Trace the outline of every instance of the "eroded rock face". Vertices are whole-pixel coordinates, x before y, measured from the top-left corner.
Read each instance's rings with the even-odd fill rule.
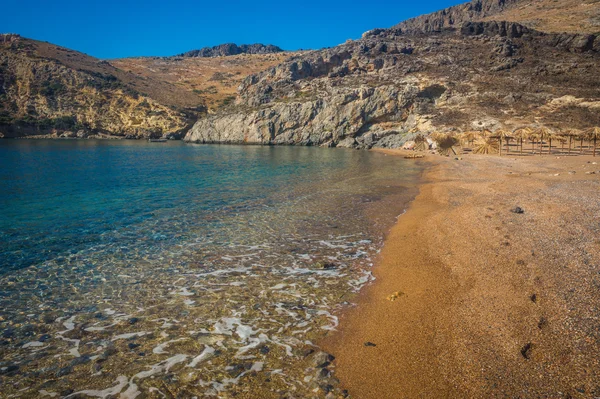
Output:
[[[50,137],[119,137],[136,138],[147,137],[180,136],[189,124],[188,119],[181,112],[161,104],[152,99],[142,95],[121,82],[114,76],[88,72],[71,68],[55,60],[37,55],[32,41],[12,36],[10,40],[0,41],[0,133],[5,137],[17,137],[35,135],[44,135]]]
[[[308,53],[291,59],[273,68],[247,78],[240,86],[236,104],[215,115],[199,120],[187,134],[185,140],[199,142],[320,145],[368,148],[375,146],[398,147],[414,133],[505,127],[536,123],[567,124],[571,127],[584,127],[588,124],[600,124],[600,118],[593,108],[581,104],[564,109],[570,117],[561,120],[544,105],[566,94],[579,98],[596,99],[600,97],[600,57],[594,48],[599,41],[598,36],[547,34],[513,23],[490,21],[463,24],[460,30],[406,34],[396,29],[370,31],[361,39],[332,48]]]
[[[219,115],[200,120],[186,136],[186,140],[204,143],[238,143],[320,145],[354,147],[369,147],[380,138],[396,132],[386,131],[380,128],[374,129],[374,122],[381,123],[401,124],[404,116],[403,110],[407,108],[419,90],[417,85],[408,83],[400,87],[386,85],[373,88],[363,86],[358,88],[336,88],[332,94],[325,99],[317,99],[301,102],[280,102],[249,112],[236,112],[226,115]]]

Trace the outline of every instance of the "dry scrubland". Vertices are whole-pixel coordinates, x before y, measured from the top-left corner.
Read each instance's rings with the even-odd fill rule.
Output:
[[[191,57],[187,58],[179,57],[150,57],[115,59],[109,63],[122,70],[129,71],[135,75],[156,81],[162,81],[167,82],[195,95],[200,99],[199,103],[212,110],[228,104],[234,100],[237,94],[237,89],[241,82],[248,76],[276,65],[297,53],[284,52],[272,54],[244,54],[221,57]]]

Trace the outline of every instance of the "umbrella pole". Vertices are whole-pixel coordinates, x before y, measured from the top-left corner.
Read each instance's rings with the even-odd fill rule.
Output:
[[[520,153],[522,156],[523,148],[523,139],[521,136],[520,141]]]

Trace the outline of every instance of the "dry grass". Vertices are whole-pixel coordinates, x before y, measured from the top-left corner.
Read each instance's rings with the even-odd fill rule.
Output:
[[[161,58],[155,57],[129,58],[110,60],[112,65],[140,77],[167,82],[194,96],[197,102],[202,103],[210,109],[215,109],[222,105],[226,99],[236,95],[239,84],[248,76],[279,64],[296,53],[277,53],[275,54],[243,54],[232,56],[208,58],[195,57],[191,58]]]
[[[483,19],[484,21],[495,20],[501,20],[521,23],[541,31],[549,32],[588,33],[596,33],[600,31],[600,1],[596,0],[536,0],[538,1],[524,2],[520,5]]]

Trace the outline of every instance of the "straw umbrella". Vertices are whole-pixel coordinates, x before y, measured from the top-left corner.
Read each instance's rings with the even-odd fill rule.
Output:
[[[578,138],[579,136],[580,142],[580,154],[583,154],[583,143],[586,137],[586,132],[584,131],[579,131]]]
[[[592,142],[593,142],[593,155],[595,158],[596,154],[596,151],[597,141],[600,136],[600,127],[596,126],[588,130],[587,135],[588,139]]]
[[[502,155],[502,140],[506,140],[507,151],[507,155],[510,152],[509,141],[512,137],[513,139],[512,133],[511,131],[502,129],[498,129],[497,131],[496,129],[495,136],[498,138],[499,142],[499,147],[500,155]]]
[[[493,154],[498,152],[498,142],[495,138],[491,137],[487,137],[485,138],[481,138],[475,142],[475,146],[473,152],[476,154]]]
[[[563,132],[561,131],[556,137],[556,138],[561,144],[561,149],[560,153],[563,154],[564,152],[564,146],[567,141],[567,135]]]
[[[523,152],[523,140],[527,138],[528,138],[532,131],[533,130],[529,127],[522,127],[514,130],[513,135],[513,136],[519,140],[520,148],[520,154],[524,153]]]
[[[552,130],[545,126],[542,126],[536,130],[537,135],[538,134],[540,141],[540,155],[542,154],[543,144],[544,137],[549,137],[553,134]],[[551,145],[551,140],[550,143]]]
[[[456,156],[457,152],[454,148],[460,141],[458,137],[453,133],[441,133],[433,133],[430,137],[437,143],[437,147],[440,154],[444,155],[448,155],[452,151]]]
[[[548,129],[546,135],[546,136],[548,139],[549,145],[548,154],[551,154],[552,148],[552,140],[558,137],[558,135],[556,131]]]
[[[530,129],[529,133],[527,136],[528,139],[531,143],[531,151],[534,156],[535,154],[535,143],[539,138],[540,136],[537,130],[535,129]]]
[[[414,139],[415,145],[414,150],[417,151],[427,151],[429,148],[429,144],[426,139],[424,135],[420,134],[418,134]]]
[[[568,154],[570,155],[571,153],[573,137],[578,137],[581,133],[579,130],[571,128],[562,133],[565,134],[568,138]]]
[[[465,141],[468,145],[472,146],[474,142],[480,135],[481,134],[477,131],[466,131],[458,136],[461,141]]]

